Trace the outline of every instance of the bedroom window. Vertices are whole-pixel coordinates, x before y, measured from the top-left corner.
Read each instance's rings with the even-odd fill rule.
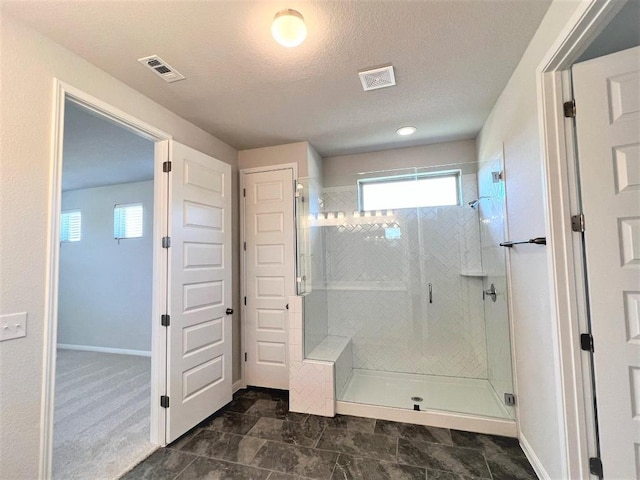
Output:
[[[143,205],[140,203],[133,203],[131,204],[123,204],[115,205],[114,210],[114,238],[118,240],[122,239],[139,238],[143,236]]]
[[[81,211],[77,210],[73,211],[61,212],[60,225],[60,242],[77,242],[81,240]]]

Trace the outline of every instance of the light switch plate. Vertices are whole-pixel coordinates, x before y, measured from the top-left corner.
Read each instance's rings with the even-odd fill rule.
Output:
[[[2,315],[0,317],[0,341],[3,341],[27,336],[26,333],[27,312],[23,312],[21,313]]]

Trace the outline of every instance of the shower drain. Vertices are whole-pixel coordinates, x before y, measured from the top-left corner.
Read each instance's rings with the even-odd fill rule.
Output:
[[[418,396],[415,396],[411,397],[411,400],[415,402],[422,402],[423,400],[423,398]]]

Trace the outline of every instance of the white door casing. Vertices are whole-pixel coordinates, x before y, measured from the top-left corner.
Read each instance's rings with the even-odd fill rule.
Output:
[[[591,327],[594,340],[594,366],[600,449],[605,479],[640,479],[640,47],[574,65],[573,80],[577,114],[576,123],[582,206],[585,217],[585,255],[590,304]]]
[[[167,411],[167,442],[171,442],[232,400],[232,317],[224,312],[232,305],[231,260],[231,169],[229,165],[176,142],[171,142],[172,169],[169,175],[170,204],[169,297],[170,324],[168,328],[167,353],[167,391],[170,401]]]
[[[246,296],[245,317],[245,383],[249,385],[282,389],[289,389],[288,328],[286,306],[289,295],[295,295],[294,198],[294,186],[293,169],[276,170],[244,174],[244,239],[246,243],[245,260],[245,292]]]

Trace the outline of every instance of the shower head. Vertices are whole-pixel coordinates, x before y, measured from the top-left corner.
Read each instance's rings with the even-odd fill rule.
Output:
[[[468,203],[468,204],[471,208],[476,209],[480,202],[480,200],[490,198],[489,196],[482,196],[477,199],[469,202]]]

